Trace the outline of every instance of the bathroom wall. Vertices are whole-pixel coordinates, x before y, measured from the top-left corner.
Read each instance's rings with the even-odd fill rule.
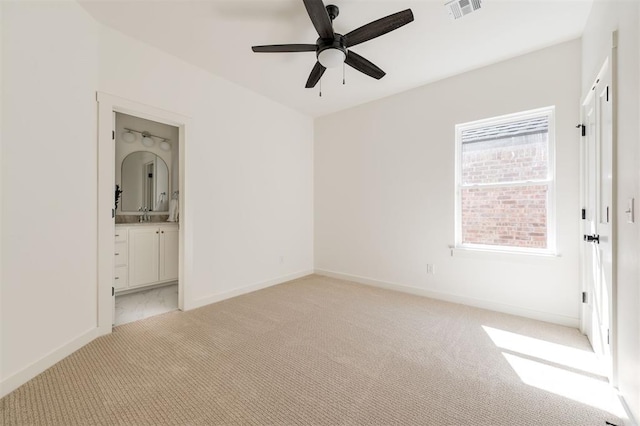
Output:
[[[177,127],[164,124],[121,113],[116,113],[116,127],[115,138],[116,142],[115,181],[125,191],[131,191],[132,187],[128,189],[122,179],[122,163],[127,156],[134,152],[144,151],[152,153],[162,158],[167,166],[169,177],[169,189],[166,195],[165,202],[167,206],[173,192],[179,189],[179,151],[178,147],[179,137],[179,132]],[[156,138],[156,144],[150,148],[141,144],[141,135],[135,132],[136,140],[132,143],[127,143],[122,139],[126,128],[147,132],[153,135],[166,138],[171,145],[171,149],[167,152],[159,148],[160,139]],[[123,211],[123,206],[121,202],[116,212],[117,216],[139,215],[138,211]],[[166,210],[162,212],[152,212],[151,215],[168,214]]]

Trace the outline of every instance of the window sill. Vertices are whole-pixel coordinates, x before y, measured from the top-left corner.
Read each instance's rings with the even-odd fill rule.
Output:
[[[497,249],[468,247],[459,247],[449,246],[451,257],[457,257],[480,258],[496,260],[530,260],[534,261],[539,260],[543,261],[560,259],[562,257],[560,253],[548,252],[539,252],[513,251]]]

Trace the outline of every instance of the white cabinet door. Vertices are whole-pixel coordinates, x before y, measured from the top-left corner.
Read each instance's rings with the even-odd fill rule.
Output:
[[[160,264],[159,279],[162,281],[178,279],[178,259],[179,241],[178,237],[179,233],[177,226],[164,226],[160,228]]]
[[[155,227],[142,226],[129,229],[129,287],[134,287],[153,283],[159,281],[159,228]]]

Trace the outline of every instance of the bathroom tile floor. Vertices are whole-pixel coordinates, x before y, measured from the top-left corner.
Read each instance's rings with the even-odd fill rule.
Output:
[[[115,324],[116,326],[139,320],[178,309],[178,284],[174,284],[166,286],[159,287],[134,293],[116,296],[115,301]]]

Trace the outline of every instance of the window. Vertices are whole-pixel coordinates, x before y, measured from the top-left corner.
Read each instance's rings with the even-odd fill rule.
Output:
[[[541,109],[462,124],[456,125],[456,247],[536,253],[555,253],[554,168],[554,107]]]

